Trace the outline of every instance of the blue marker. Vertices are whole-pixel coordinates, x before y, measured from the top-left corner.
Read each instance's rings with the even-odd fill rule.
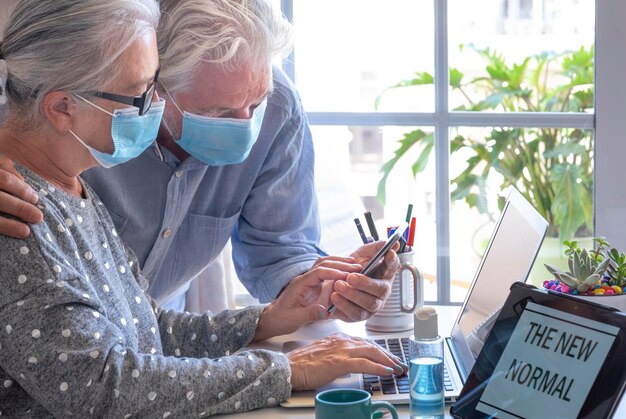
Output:
[[[363,244],[367,244],[368,243],[368,239],[365,235],[364,231],[360,222],[359,218],[355,218],[354,221],[356,225],[357,229],[363,243]]]

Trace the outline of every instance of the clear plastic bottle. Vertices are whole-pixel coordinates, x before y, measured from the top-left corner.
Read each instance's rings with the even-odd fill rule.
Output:
[[[411,419],[443,419],[445,411],[444,386],[444,367],[443,362],[444,356],[443,339],[438,335],[437,314],[433,307],[422,307],[415,312],[414,327],[414,333],[409,342],[409,371],[411,410]]]

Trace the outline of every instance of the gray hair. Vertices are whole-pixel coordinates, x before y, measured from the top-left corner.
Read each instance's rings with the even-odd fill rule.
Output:
[[[121,55],[138,39],[150,30],[156,30],[160,16],[159,6],[154,0],[21,0],[13,10],[3,34],[0,49],[0,63],[6,68],[0,74],[0,87],[5,86],[2,92],[3,98],[8,101],[9,110],[17,110],[22,114],[21,118],[31,126],[41,125],[42,120],[42,104],[45,96],[54,90],[84,95],[101,90],[118,77],[121,69],[118,62]]]
[[[291,51],[293,36],[292,26],[283,16],[278,14],[266,0],[160,0],[162,18],[157,34],[162,70],[159,78],[170,92],[184,88],[199,64],[203,62],[213,63],[223,70],[239,69],[246,65],[265,65],[269,67],[273,58],[279,55],[286,56]]]

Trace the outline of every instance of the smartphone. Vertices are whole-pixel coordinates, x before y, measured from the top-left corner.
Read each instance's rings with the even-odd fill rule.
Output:
[[[382,260],[389,250],[391,250],[395,243],[399,241],[404,235],[405,230],[408,228],[408,224],[403,221],[399,227],[389,236],[385,244],[377,253],[366,265],[362,270],[361,273],[368,276],[374,269],[377,265],[380,260]]]
[[[407,222],[403,221],[394,232],[394,233],[389,236],[385,244],[369,262],[363,268],[360,273],[367,276],[378,266],[378,264],[393,247],[396,242],[403,238],[405,230],[409,227]],[[333,314],[336,305],[332,304],[328,309],[328,313]]]

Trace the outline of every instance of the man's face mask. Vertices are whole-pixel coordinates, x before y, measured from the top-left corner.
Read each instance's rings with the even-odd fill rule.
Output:
[[[84,101],[98,109],[112,116],[112,124],[111,133],[115,149],[112,155],[99,151],[88,145],[71,130],[70,133],[84,146],[88,149],[94,158],[102,167],[109,168],[124,163],[141,155],[154,141],[157,137],[166,102],[162,99],[157,102],[153,102],[149,110],[143,115],[139,115],[138,109],[134,107],[115,110],[111,113],[89,101],[79,96]]]
[[[241,163],[247,158],[260,133],[261,128],[267,103],[267,98],[254,109],[252,117],[248,119],[222,118],[201,116],[187,112],[183,112],[172,98],[172,102],[183,116],[183,121],[181,137],[177,142],[178,145],[195,158],[210,166],[222,166]]]

